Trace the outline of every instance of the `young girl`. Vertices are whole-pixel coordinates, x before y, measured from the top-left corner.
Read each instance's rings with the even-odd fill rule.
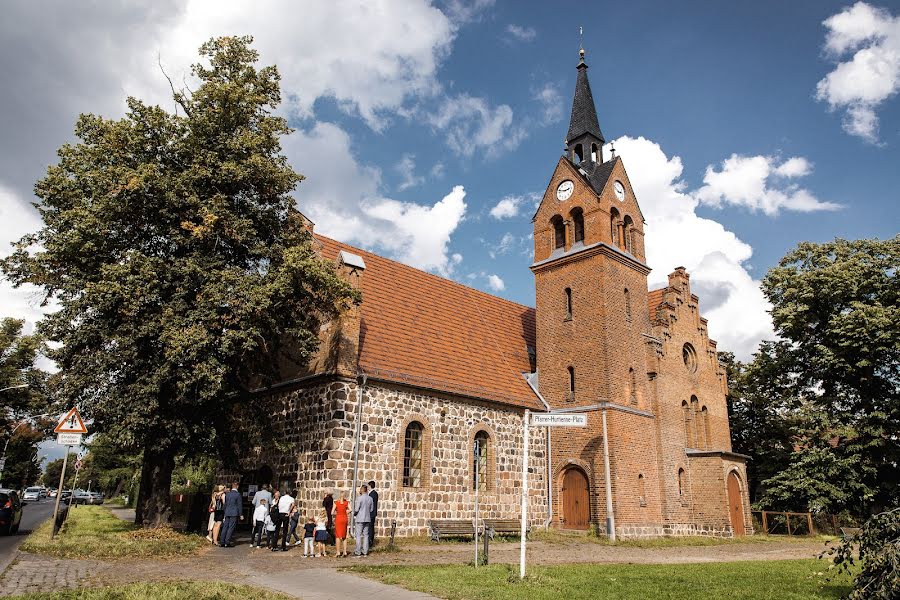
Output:
[[[313,555],[314,535],[316,524],[313,517],[309,517],[307,521],[304,525],[304,557],[309,557]]]
[[[321,510],[316,521],[315,533],[316,551],[315,557],[327,557],[325,544],[328,538],[327,525],[327,517],[325,511]]]

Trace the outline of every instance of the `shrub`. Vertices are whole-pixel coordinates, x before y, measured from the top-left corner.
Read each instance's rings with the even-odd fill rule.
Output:
[[[861,568],[853,580],[853,589],[847,597],[850,600],[889,600],[896,599],[900,585],[900,507],[872,516],[855,535],[823,553],[834,556],[834,563],[841,572],[850,574],[857,561]],[[854,551],[858,545],[858,558],[854,559]]]

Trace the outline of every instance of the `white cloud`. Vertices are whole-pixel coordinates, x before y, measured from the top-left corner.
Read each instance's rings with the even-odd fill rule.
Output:
[[[844,108],[843,128],[848,133],[859,137],[871,143],[877,143],[879,121],[875,110],[880,104],[900,91],[900,17],[892,16],[888,10],[875,7],[863,2],[857,3],[826,19],[823,23],[827,29],[825,47],[826,51],[837,63],[834,69],[818,82],[816,95],[819,100],[828,102],[831,109]]]
[[[488,246],[488,254],[492,260],[493,259],[500,255],[505,255],[515,248],[515,246],[519,244],[519,238],[518,238],[510,232],[506,232],[497,243],[488,245],[484,239],[480,241]]]
[[[547,125],[558,122],[562,119],[563,115],[564,103],[560,91],[553,85],[549,83],[539,89],[533,92],[532,96],[541,106],[542,111],[541,118],[542,125]]]
[[[436,162],[432,167],[430,171],[430,176],[434,179],[441,179],[445,174],[445,165],[441,162]]]
[[[519,214],[520,207],[524,199],[524,196],[517,196],[512,195],[502,198],[490,211],[490,215],[496,219],[512,218]]]
[[[487,276],[487,282],[490,289],[495,292],[499,292],[505,290],[505,283],[500,277],[495,274],[491,274]]]
[[[642,137],[615,139],[616,150],[623,159],[646,220],[646,251],[648,264],[653,270],[650,275],[651,288],[666,285],[668,273],[681,264],[689,271],[693,288],[700,298],[702,312],[709,320],[710,336],[719,342],[719,350],[735,352],[739,358],[746,359],[755,351],[761,339],[772,339],[774,335],[768,311],[770,307],[759,286],[747,270],[746,262],[752,257],[752,248],[717,222],[697,215],[698,199],[686,191],[682,175],[683,168],[680,157],[667,157],[659,145]]]
[[[484,12],[495,4],[495,0],[448,0],[445,5],[447,14],[456,25],[460,25],[480,20]]]
[[[506,103],[492,108],[485,99],[464,94],[446,98],[437,111],[427,116],[428,122],[436,129],[445,133],[448,146],[459,156],[470,157],[477,151],[486,151],[490,157],[490,149],[509,149],[519,143],[528,133],[522,126],[513,126],[513,111]]]
[[[399,192],[422,184],[425,180],[424,176],[417,176],[415,173],[415,156],[411,154],[404,154],[400,161],[395,165],[394,169],[401,177],[401,182],[397,188]]]
[[[293,167],[308,177],[300,185],[295,195],[300,209],[316,223],[316,231],[339,240],[377,250],[410,265],[448,276],[462,259],[461,255],[449,253],[450,237],[462,220],[466,211],[465,192],[462,186],[456,186],[442,199],[432,204],[401,202],[381,195],[382,177],[380,169],[358,163],[353,156],[350,136],[338,126],[330,123],[319,123],[307,131],[296,131],[282,142],[285,152]]]
[[[532,27],[516,25],[517,24],[509,24],[506,28],[507,39],[523,42],[531,42],[536,38],[537,34],[536,30]]]
[[[779,164],[778,158],[769,156],[743,156],[735,154],[722,162],[720,170],[711,165],[707,167],[704,177],[704,186],[696,191],[696,196],[703,204],[717,208],[725,204],[745,207],[753,211],[760,211],[773,217],[783,210],[810,212],[824,210],[837,210],[843,207],[838,204],[819,200],[809,191],[795,184],[783,180],[805,176],[811,172],[811,164],[803,157],[793,157]]]

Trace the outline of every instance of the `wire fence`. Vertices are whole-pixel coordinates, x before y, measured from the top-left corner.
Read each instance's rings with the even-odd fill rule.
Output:
[[[836,515],[824,513],[771,511],[751,511],[755,531],[769,535],[805,536],[824,535],[842,535],[841,529],[857,527],[859,522],[847,515]]]

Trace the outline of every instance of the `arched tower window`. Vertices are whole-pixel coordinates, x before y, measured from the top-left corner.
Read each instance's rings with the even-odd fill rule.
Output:
[[[570,366],[568,368],[568,394],[567,394],[569,401],[574,400],[575,388],[575,374],[574,367]]]
[[[632,404],[637,404],[637,392],[636,375],[634,369],[630,367],[629,372],[629,378],[630,386],[629,399]]]
[[[562,216],[556,215],[551,219],[551,223],[554,233],[554,249],[565,248],[565,225]]]
[[[630,216],[626,215],[623,220],[623,229],[622,234],[624,249],[628,252],[634,253],[632,234],[634,227],[633,219]]]
[[[597,144],[592,142],[591,147],[591,160],[596,163],[601,162],[600,157],[600,152]]]
[[[583,161],[584,153],[582,144],[576,144],[574,150],[576,161],[579,165]]]
[[[617,209],[612,208],[610,212],[610,239],[612,244],[616,246],[620,246],[619,233],[619,225],[620,215]]]
[[[571,288],[565,288],[565,299],[566,319],[572,319],[572,292]]]
[[[422,465],[423,425],[416,421],[412,421],[406,428],[404,440],[403,471],[403,487],[420,487],[422,482]]]
[[[481,430],[476,433],[473,442],[473,470],[472,489],[474,490],[477,482],[479,490],[487,490],[490,483],[488,479],[488,457],[490,442],[490,437],[487,431]]]
[[[573,223],[573,227],[574,241],[575,243],[584,241],[585,233],[583,211],[579,208],[577,208],[572,211],[571,215]]]
[[[624,290],[625,314],[626,320],[631,321],[632,317],[631,309],[630,292],[626,287]]]

